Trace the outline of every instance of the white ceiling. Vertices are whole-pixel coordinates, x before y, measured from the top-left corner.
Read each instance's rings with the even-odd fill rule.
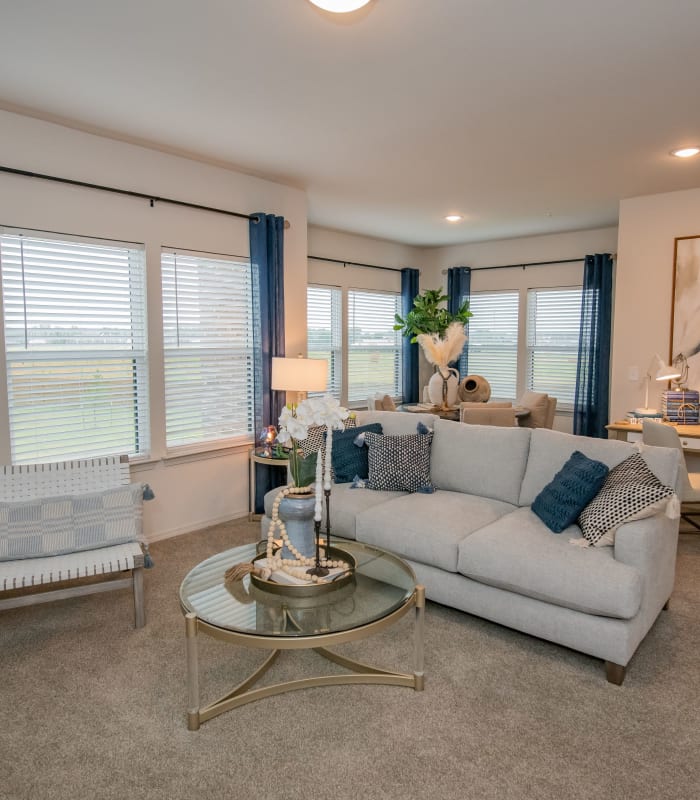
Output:
[[[305,0],[22,0],[0,0],[0,103],[212,161],[304,188],[308,194],[310,223],[418,245],[436,245],[614,225],[620,198],[700,186],[700,158],[684,162],[667,155],[672,146],[700,142],[700,0],[373,0],[368,7],[345,18],[322,13]],[[465,214],[465,222],[452,227],[442,219],[449,212]]]

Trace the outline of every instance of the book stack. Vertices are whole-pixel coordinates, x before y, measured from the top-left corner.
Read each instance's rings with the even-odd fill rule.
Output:
[[[660,412],[650,410],[643,412],[639,409],[627,413],[625,418],[628,423],[635,424],[641,424],[644,419],[650,419],[662,421],[664,415]]]
[[[662,404],[661,408],[665,419],[671,422],[683,424],[699,424],[700,420],[700,392],[693,390],[668,390],[663,393],[662,398]]]

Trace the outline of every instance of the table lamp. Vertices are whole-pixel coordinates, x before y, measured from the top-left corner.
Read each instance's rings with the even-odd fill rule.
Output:
[[[658,354],[654,354],[646,373],[645,378],[645,403],[643,408],[636,408],[633,413],[639,417],[659,415],[658,409],[649,407],[649,386],[653,376],[656,381],[663,382],[681,377],[681,372],[676,366],[665,363]]]
[[[318,392],[325,391],[327,386],[328,360],[324,359],[305,358],[301,356],[294,358],[272,357],[271,389],[276,390],[296,393],[296,404],[302,401],[309,391]]]

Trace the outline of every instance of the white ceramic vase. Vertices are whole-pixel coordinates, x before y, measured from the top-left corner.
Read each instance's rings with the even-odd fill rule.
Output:
[[[438,368],[430,379],[428,386],[428,394],[430,401],[433,405],[443,407],[456,405],[458,396],[459,374],[457,370],[453,368]]]

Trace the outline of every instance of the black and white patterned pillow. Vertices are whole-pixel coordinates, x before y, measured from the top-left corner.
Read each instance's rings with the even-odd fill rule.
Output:
[[[581,513],[578,520],[584,538],[594,546],[614,545],[614,533],[619,526],[626,522],[651,516],[666,506],[675,493],[674,489],[661,483],[647,465],[641,454],[635,453],[613,468],[609,473],[600,491]]]
[[[416,492],[431,490],[430,465],[431,448],[433,433],[401,435],[391,436],[368,432],[365,435],[365,442],[369,448],[368,457],[368,468],[369,475],[367,488],[375,490]]]
[[[325,458],[325,443],[326,425],[309,427],[307,438],[298,443],[300,447],[304,457],[322,450],[324,460]],[[346,418],[343,423],[345,430],[356,427],[356,416]]]

